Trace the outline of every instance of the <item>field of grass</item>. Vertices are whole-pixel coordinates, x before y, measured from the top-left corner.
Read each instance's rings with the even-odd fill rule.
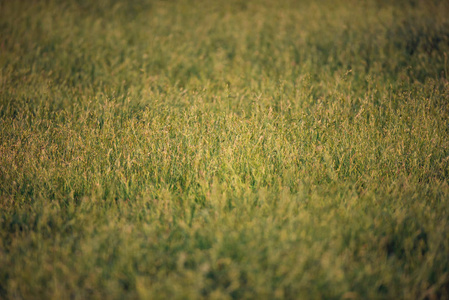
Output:
[[[0,0],[0,299],[449,299],[449,1],[328,0],[170,1],[68,0]]]

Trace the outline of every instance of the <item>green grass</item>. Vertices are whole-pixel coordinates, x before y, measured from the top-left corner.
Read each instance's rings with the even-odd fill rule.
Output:
[[[449,7],[448,1],[274,1],[266,0],[172,1],[0,0],[0,299],[444,299],[449,299]]]

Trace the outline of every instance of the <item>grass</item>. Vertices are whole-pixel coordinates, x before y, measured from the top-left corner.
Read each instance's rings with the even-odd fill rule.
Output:
[[[449,299],[449,4],[445,1],[280,1],[150,1],[18,0],[0,2],[0,298],[7,299]]]

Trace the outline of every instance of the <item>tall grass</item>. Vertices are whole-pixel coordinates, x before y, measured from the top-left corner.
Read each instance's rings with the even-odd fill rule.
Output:
[[[123,299],[185,299],[317,299],[449,299],[449,62],[449,4],[445,1],[272,1],[266,0],[232,1],[101,1],[19,0],[0,2],[0,298],[9,299]]]

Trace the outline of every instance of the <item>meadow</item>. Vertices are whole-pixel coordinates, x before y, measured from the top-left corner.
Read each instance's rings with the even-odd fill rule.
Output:
[[[449,299],[449,2],[441,0],[345,0],[230,0],[226,1],[88,0],[0,0],[0,299]]]

